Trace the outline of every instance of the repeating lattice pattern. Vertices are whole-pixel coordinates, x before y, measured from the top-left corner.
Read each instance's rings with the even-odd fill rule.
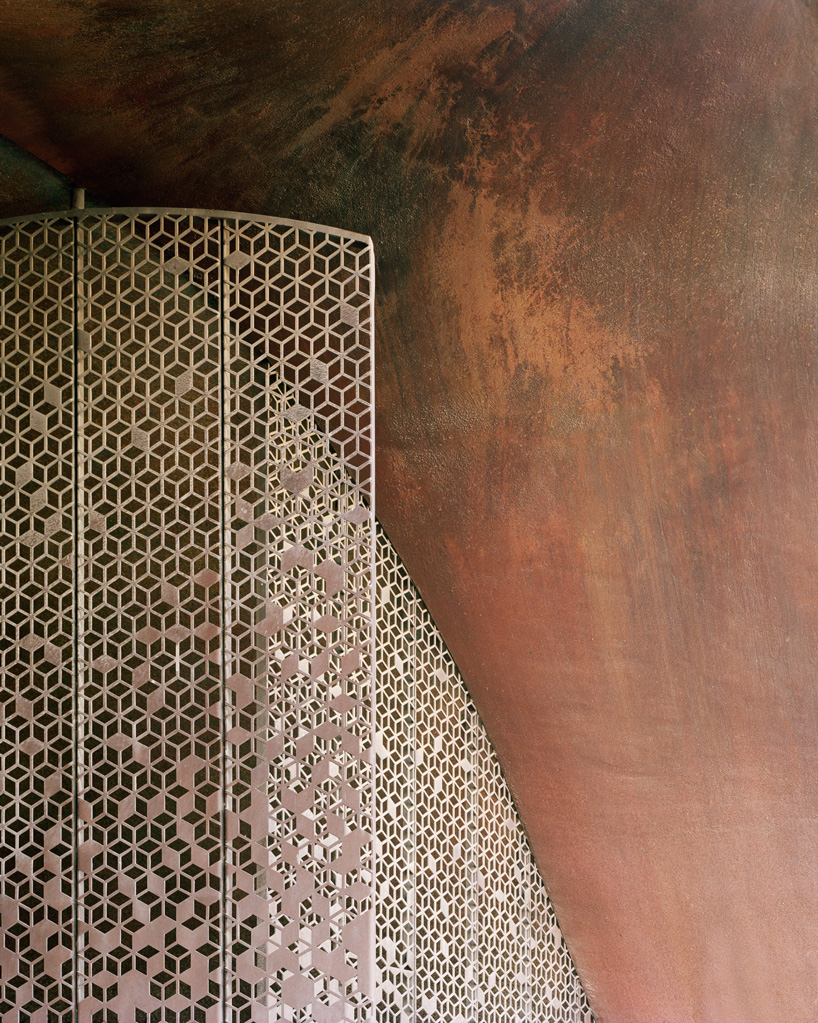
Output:
[[[2,708],[4,902],[5,949],[0,955],[1,1019],[105,1023],[200,1023],[281,1019],[360,1022],[372,1018],[372,731],[371,248],[364,239],[278,222],[167,211],[99,211],[2,225],[3,459],[5,661]]]
[[[2,627],[0,845],[0,1022],[5,1023],[271,1023],[478,1023],[588,1023],[590,1014],[484,731],[438,634],[386,538],[379,539],[379,604],[372,606],[371,248],[360,238],[292,224],[212,214],[108,211],[0,225],[0,340]],[[379,865],[374,903],[371,644],[374,613],[379,625]]]
[[[376,588],[376,679],[377,805],[376,822],[377,866],[376,937],[378,984],[378,1023],[415,1023],[415,954],[417,849],[415,811],[415,759],[417,718],[414,701],[415,691],[416,637],[419,610],[418,597],[410,579],[381,529],[376,530]]]
[[[359,472],[369,450],[371,422],[369,405],[371,260],[369,246],[357,239],[341,240],[303,229],[248,223],[227,226],[227,318],[236,329],[227,346],[226,410],[228,686],[227,692],[228,782],[227,987],[232,1021],[363,1022],[372,1018],[372,997],[359,978],[372,974],[373,942],[372,715],[371,666],[373,540],[367,474]],[[319,419],[336,446],[334,453],[317,424]]]
[[[226,292],[230,330],[250,347],[256,359],[265,359],[276,366],[281,383],[294,389],[300,414],[314,413],[316,424],[328,438],[346,472],[366,493],[371,485],[373,412],[371,394],[373,270],[371,244],[357,236],[342,236],[307,227],[283,223],[276,226],[256,220],[225,222]]]
[[[79,664],[78,684],[79,914],[79,1019],[176,1021],[185,1017],[215,1023],[220,1017],[221,784],[220,543],[220,318],[218,306],[220,235],[219,221],[187,216],[113,214],[79,220],[78,473]]]
[[[377,683],[378,763],[377,839],[379,854],[377,914],[378,1023],[512,1023],[592,1023],[592,1015],[544,889],[491,744],[441,638],[388,538],[377,532]]]
[[[73,544],[73,224],[56,218],[45,225],[0,226],[0,341],[0,603],[0,932],[0,1019],[5,1023],[73,1023],[73,951],[72,872],[74,836],[73,815],[73,674],[72,670]]]

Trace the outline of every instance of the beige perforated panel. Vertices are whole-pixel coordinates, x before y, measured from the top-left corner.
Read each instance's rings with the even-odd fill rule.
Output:
[[[535,864],[491,744],[444,643],[388,538],[379,530],[377,541],[377,603],[378,841],[377,936],[379,1023],[591,1023],[592,1015]]]
[[[104,1023],[239,1023],[276,1020],[362,1023],[373,1015],[372,640],[372,257],[368,239],[302,224],[216,213],[116,210],[79,212],[0,225],[2,318],[4,675],[2,680],[3,856],[0,1020]]]
[[[206,211],[87,211],[0,224],[0,368],[2,677],[0,681],[0,924],[0,1022],[5,1023],[484,1023],[586,1023],[591,1017],[485,733],[439,635],[387,540],[379,538],[378,602],[373,599],[372,440],[372,253],[368,239],[302,224]],[[373,705],[373,625],[377,622],[379,695]],[[377,709],[380,774],[374,779],[373,710]]]
[[[220,620],[218,580],[221,566],[220,377],[221,326],[218,306],[221,226],[216,218],[123,213],[83,217],[78,222],[78,512],[77,529],[78,589],[77,760],[78,836],[78,1020],[149,1018],[171,1020],[186,1011],[209,1023],[220,1020],[221,846],[220,791],[222,786]]]
[[[371,429],[371,251],[366,241],[252,222],[227,224],[225,429],[226,555],[227,902],[227,999],[234,1022],[280,1020],[296,1023],[362,1023],[372,1019],[373,897],[372,533],[369,460]]]
[[[0,225],[0,342],[0,630],[0,1008],[3,1023],[73,1023],[73,991],[74,733],[74,692],[72,654],[74,590],[73,545],[74,362],[73,355],[73,224],[67,219],[52,219],[46,224]]]

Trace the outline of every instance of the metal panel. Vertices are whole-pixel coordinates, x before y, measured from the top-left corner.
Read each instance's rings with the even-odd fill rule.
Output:
[[[476,723],[465,687],[449,685],[450,660],[438,630],[430,628],[420,605],[414,623],[416,688],[414,710],[416,717],[414,816],[416,833],[415,924],[416,1019],[421,1023],[474,1023],[478,1019],[477,930],[477,856]]]
[[[225,418],[227,502],[227,839],[227,989],[230,1020],[335,1023],[372,1019],[373,886],[371,637],[372,631],[371,403],[371,248],[365,241],[293,226],[227,222],[225,232],[227,365]]]
[[[219,582],[221,571],[219,221],[190,216],[110,214],[79,219],[80,360],[79,365],[79,750],[79,1019],[175,1021],[184,1017],[212,1022],[220,1018],[221,759]]]
[[[380,736],[377,1007],[374,986],[374,795],[373,786],[372,251],[367,239],[301,224],[225,214],[158,210],[87,212],[0,225],[2,252],[3,565],[2,792],[0,1020],[106,1023],[347,1023],[587,1022],[591,1017],[487,737],[440,637],[394,551],[381,536],[379,603]]]
[[[377,803],[376,832],[378,856],[376,919],[376,939],[378,982],[378,1023],[414,1023],[416,1016],[416,913],[415,884],[417,851],[415,809],[416,775],[416,626],[421,604],[408,574],[380,528],[377,532],[377,631],[376,635],[377,703]]]
[[[372,257],[368,239],[282,221],[191,211],[79,211],[3,224],[4,456],[4,662],[4,903],[3,1014],[8,1018],[103,1020],[327,1019],[361,1021],[372,1018],[372,466]],[[245,523],[246,507],[258,489],[263,507]],[[255,686],[250,704],[240,671],[246,662]],[[75,633],[74,672],[65,662]]]
[[[492,746],[456,668],[394,548],[380,529],[377,536],[378,604],[377,608],[378,746],[379,753],[377,834],[379,851],[377,918],[378,978],[378,1023],[413,1023],[417,1020],[483,1023],[593,1023],[590,1008],[558,926]]]
[[[478,857],[478,949],[479,1017],[482,1023],[530,1023],[531,982],[530,955],[543,953],[529,947],[529,886],[533,880],[527,868],[531,857],[499,764],[484,729],[479,724],[475,750],[479,840]]]
[[[73,575],[73,224],[58,217],[49,221],[0,226],[0,418],[0,784],[0,1019],[5,1023],[73,1023],[72,929],[73,785],[73,685],[72,681]]]

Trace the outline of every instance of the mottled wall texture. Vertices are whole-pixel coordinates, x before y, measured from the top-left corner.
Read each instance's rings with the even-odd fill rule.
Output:
[[[189,3],[5,2],[0,10],[0,133],[111,201],[238,208],[329,223],[373,235],[378,261],[378,497],[380,514],[462,671],[499,754],[593,1009],[600,1023],[773,1023],[814,1020],[818,998],[818,792],[817,696],[818,516],[816,181],[818,162],[818,9],[808,0],[207,0]]]

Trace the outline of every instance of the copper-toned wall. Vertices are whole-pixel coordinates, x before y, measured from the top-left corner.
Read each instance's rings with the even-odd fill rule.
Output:
[[[818,11],[805,0],[491,0],[314,2],[60,3],[4,4],[0,131],[112,201],[172,203],[257,210],[332,223],[371,234],[379,254],[379,511],[466,677],[506,769],[569,944],[600,1023],[773,1023],[814,1020],[818,995],[817,744],[818,436],[815,425],[817,78]]]
[[[0,214],[20,216],[27,214],[66,208],[71,202],[71,185],[69,180],[58,174],[50,167],[6,138],[0,136]]]

